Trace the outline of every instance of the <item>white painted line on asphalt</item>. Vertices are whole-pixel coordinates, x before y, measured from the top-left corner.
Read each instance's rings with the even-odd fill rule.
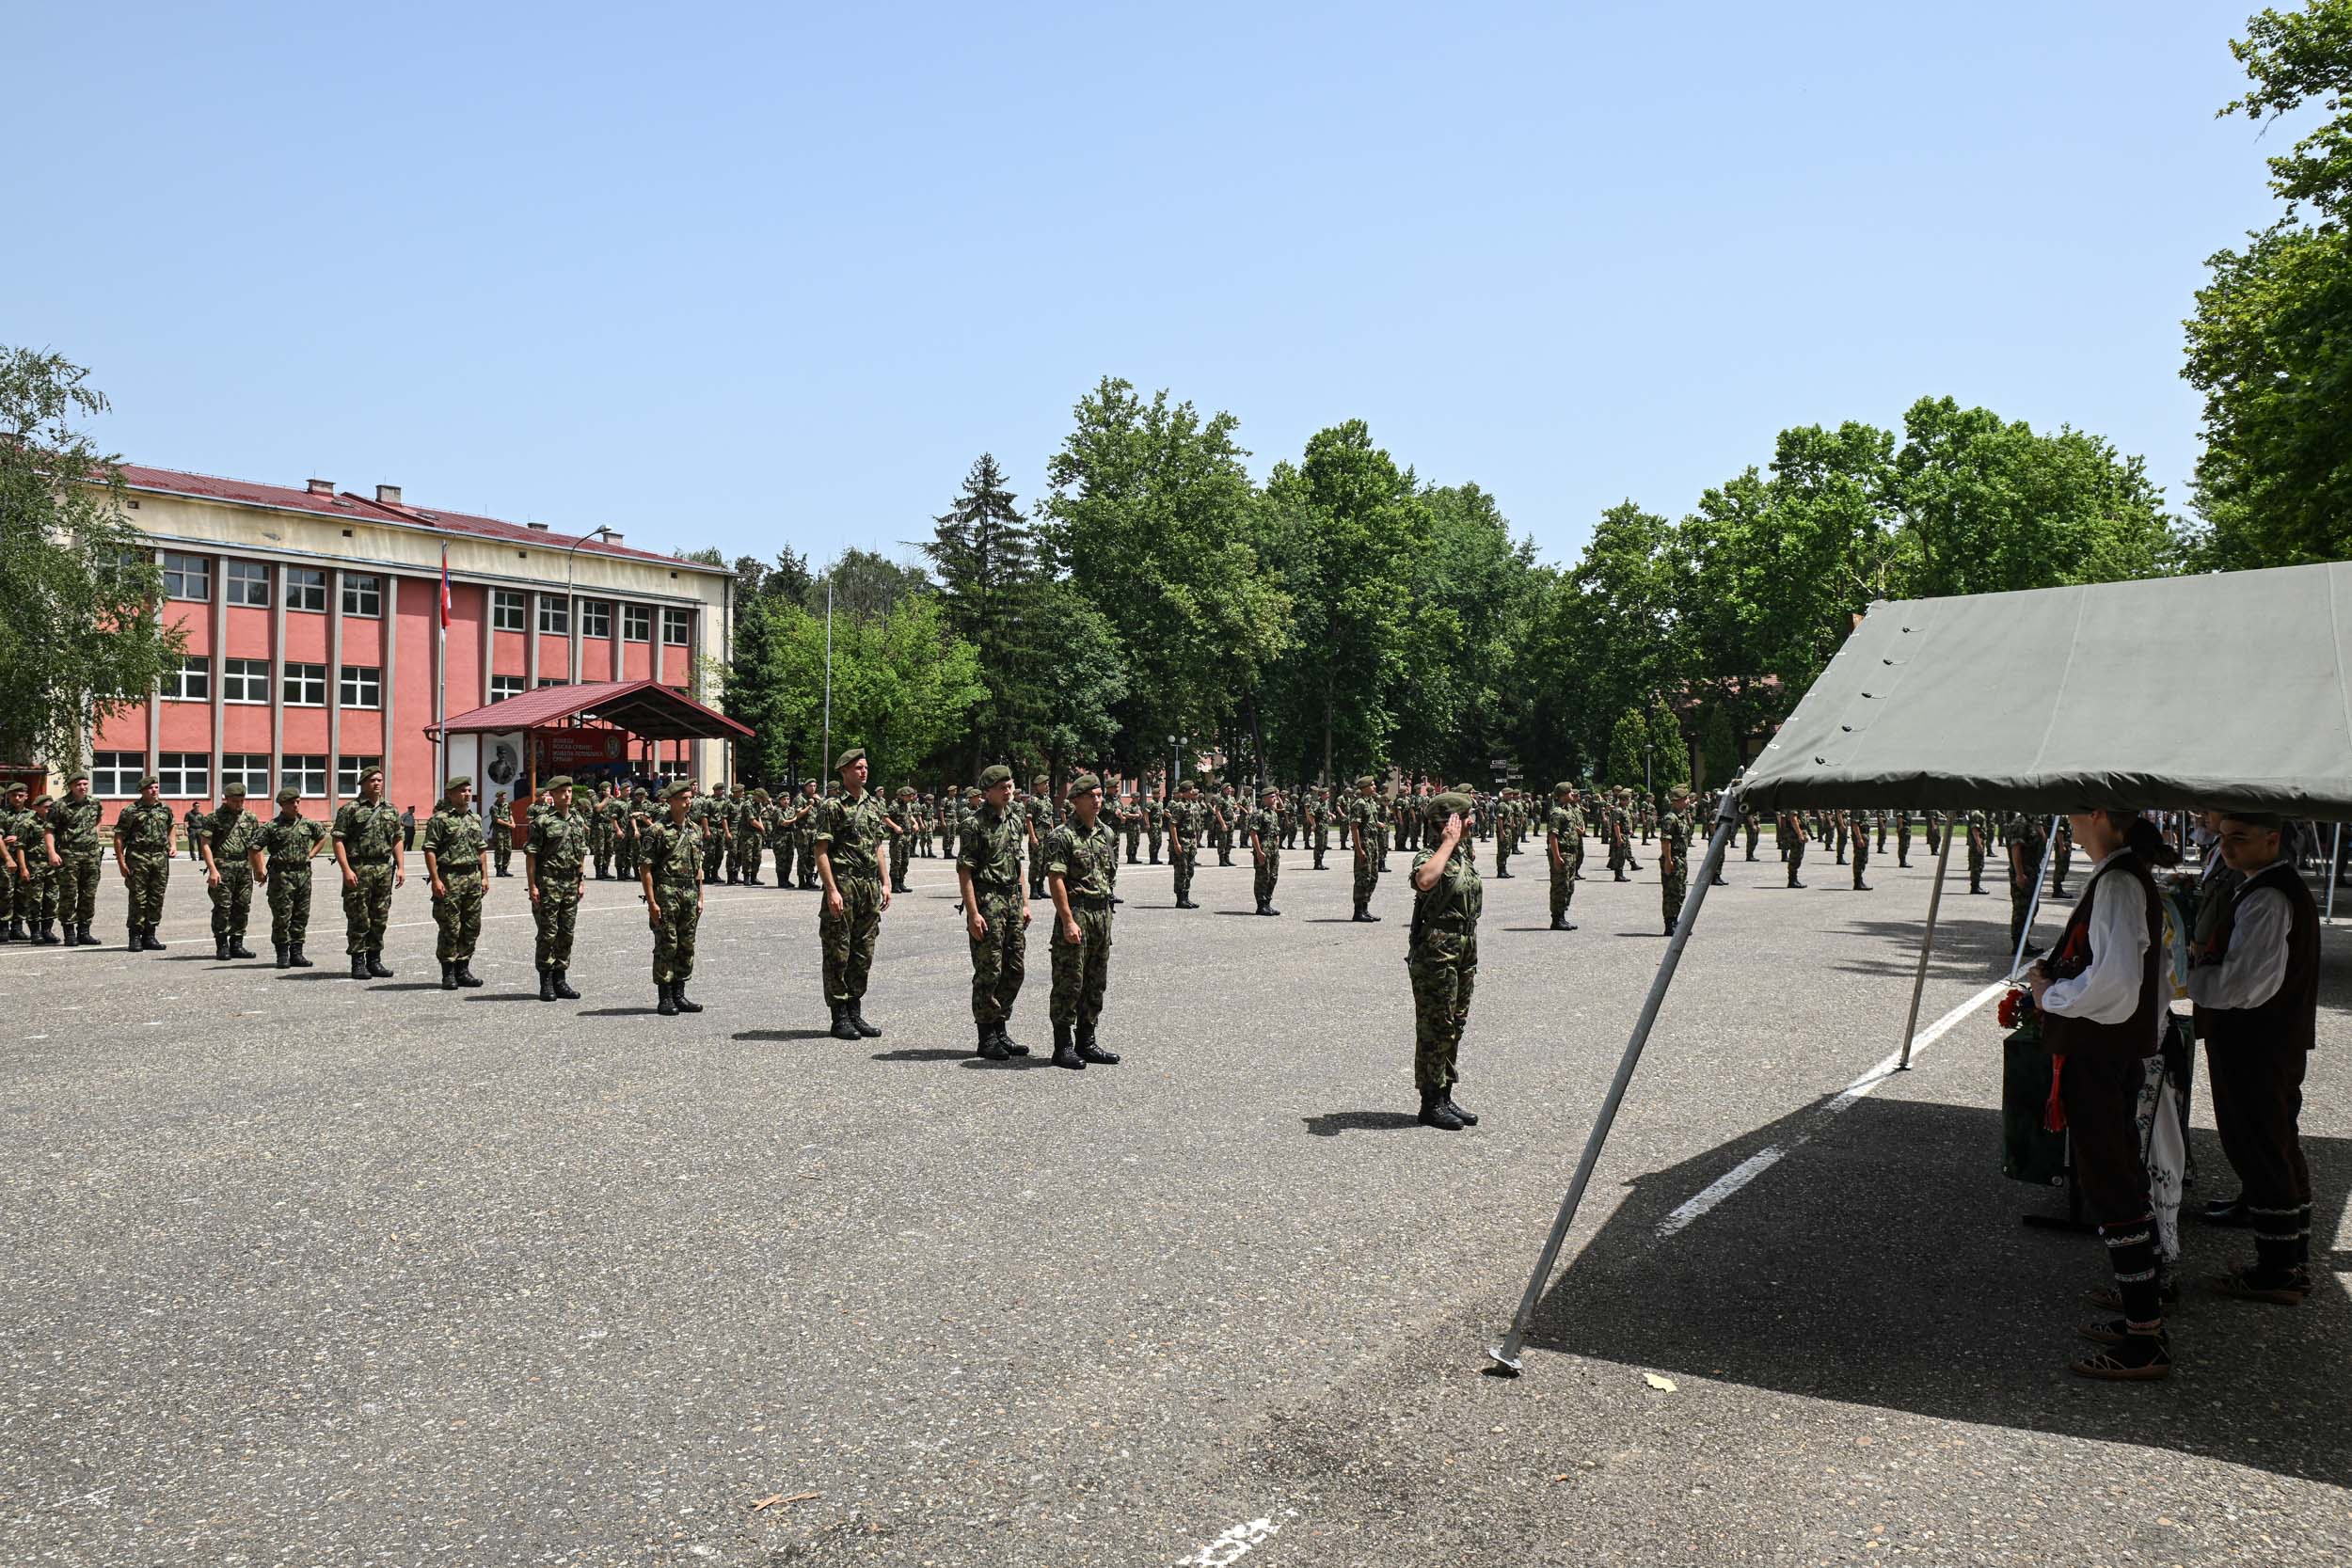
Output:
[[[1890,1054],[1832,1100],[1802,1133],[1784,1144],[1771,1145],[1748,1158],[1667,1216],[1657,1227],[1659,1240],[1673,1237],[1745,1187],[1789,1153],[1811,1140],[1836,1117],[1870,1094],[1897,1072],[1900,1051]],[[1994,982],[1937,1020],[1915,1039],[1912,1053],[1914,1061],[1928,1048],[1985,1004],[2010,989],[2010,982],[2005,979]]]
[[[1197,1550],[1178,1560],[1173,1568],[1227,1568],[1279,1532],[1283,1526],[1269,1517],[1261,1517],[1230,1528]],[[1285,1519],[1295,1519],[1298,1516],[1295,1509],[1284,1509],[1282,1513]]]

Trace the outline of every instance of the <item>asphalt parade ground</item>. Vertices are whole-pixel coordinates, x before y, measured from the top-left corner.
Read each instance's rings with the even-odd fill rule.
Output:
[[[1348,923],[1348,873],[1287,853],[1275,921],[1252,916],[1248,867],[1202,865],[1196,911],[1173,911],[1166,867],[1123,867],[1104,1041],[1124,1063],[1073,1073],[1047,1067],[1045,903],[1012,1033],[1040,1054],[1004,1066],[972,1057],[967,958],[946,860],[923,860],[887,915],[866,1012],[884,1038],[834,1041],[817,984],[816,895],[761,887],[708,889],[692,1018],[659,1019],[633,884],[590,882],[566,1004],[537,1002],[522,878],[492,881],[475,991],[439,991],[421,876],[395,895],[388,982],[346,977],[332,866],[322,870],[307,973],[214,961],[199,875],[175,864],[161,955],[122,951],[120,880],[103,884],[99,949],[0,947],[8,1040],[0,1072],[0,1561],[12,1565],[1041,1564],[2311,1563],[2352,1560],[2351,958],[2332,927],[2304,1128],[2318,1199],[2312,1300],[2291,1310],[2188,1292],[2171,1323],[2179,1371],[2164,1385],[2094,1386],[2067,1373],[2080,1291],[2106,1277],[2095,1239],[2018,1224],[2063,1203],[1999,1175],[1999,1033],[1984,993],[2005,967],[2007,899],[1948,884],[1914,1071],[1875,1072],[1899,1042],[1933,863],[1874,860],[1866,895],[1818,848],[1789,892],[1767,840],[1710,897],[1514,1382],[1485,1375],[1661,952],[1656,862],[1620,887],[1591,859],[1567,934],[1548,932],[1539,854],[1488,887],[1460,1100],[1485,1119],[1453,1136],[1414,1125],[1404,854],[1391,857],[1372,927]],[[2233,1192],[2200,1079],[2192,1201]],[[2191,1277],[2249,1246],[2242,1233],[2188,1227]]]

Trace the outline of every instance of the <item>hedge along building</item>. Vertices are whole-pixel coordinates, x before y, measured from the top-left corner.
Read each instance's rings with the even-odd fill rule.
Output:
[[[440,792],[442,757],[430,729],[438,721],[551,685],[650,680],[699,700],[703,661],[725,658],[732,635],[732,574],[724,569],[628,547],[609,529],[580,534],[409,504],[392,484],[363,498],[319,479],[296,488],[125,466],[127,519],[151,540],[167,585],[160,613],[186,633],[184,664],[148,702],[107,717],[89,742],[93,792],[112,803],[135,796],[142,774],[158,774],[169,802],[216,801],[227,784],[243,783],[257,810],[282,784],[301,790],[305,814],[321,816],[356,792],[361,770],[381,764],[391,802],[427,812]],[[630,759],[670,774],[712,781],[726,775],[727,741],[675,739]],[[447,630],[439,625],[444,560],[450,587]]]

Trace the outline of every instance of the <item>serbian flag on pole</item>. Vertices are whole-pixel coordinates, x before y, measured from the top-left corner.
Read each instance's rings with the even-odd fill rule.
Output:
[[[450,625],[452,610],[452,596],[446,548],[446,544],[441,548],[441,563],[438,606],[438,623],[441,629],[446,632]]]

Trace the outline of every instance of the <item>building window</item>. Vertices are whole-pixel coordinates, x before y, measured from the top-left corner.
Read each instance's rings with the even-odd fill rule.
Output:
[[[181,753],[165,752],[161,755],[156,774],[160,781],[164,796],[176,799],[201,800],[210,796],[210,756],[207,752]]]
[[[326,575],[324,570],[290,567],[284,570],[286,607],[289,610],[324,613],[326,610],[327,594]]]
[[[567,603],[563,597],[551,594],[541,594],[538,605],[538,630],[544,634],[566,634],[570,628]]]
[[[564,686],[569,683],[560,678],[554,677],[540,677],[536,684],[538,688],[542,689]]]
[[[280,767],[280,787],[294,787],[306,799],[323,799],[326,792],[326,758],[323,755],[290,755],[282,757]]]
[[[662,612],[662,640],[665,645],[686,646],[689,641],[691,620],[690,612],[680,609],[665,608]]]
[[[204,655],[183,655],[179,670],[165,677],[161,685],[161,696],[167,701],[209,702],[211,695],[211,658]]]
[[[227,753],[222,756],[220,784],[224,790],[232,784],[243,784],[249,801],[266,800],[271,791],[269,758],[266,753]]]
[[[224,701],[234,704],[266,705],[269,701],[270,665],[266,659],[228,658],[223,661],[222,685]]]
[[[346,574],[342,578],[342,613],[348,616],[380,619],[382,579],[374,576]]]
[[[381,672],[379,667],[342,666],[341,670],[340,693],[342,705],[348,707],[377,708],[381,704]]]
[[[489,701],[494,704],[520,695],[526,687],[526,677],[518,674],[493,674],[489,683]]]
[[[623,607],[623,636],[625,641],[645,642],[650,641],[651,619],[649,606],[628,605]]]
[[[227,565],[227,603],[233,606],[266,608],[270,605],[269,567],[263,562],[232,560]]]
[[[347,755],[340,758],[338,763],[336,788],[338,796],[356,797],[359,792],[359,779],[365,769],[381,766],[381,757],[367,755]]]
[[[108,799],[128,799],[135,796],[146,770],[146,755],[139,752],[99,752],[93,754],[91,768],[92,792],[98,797]]]
[[[163,558],[163,570],[167,595],[169,599],[208,602],[211,595],[211,562],[206,557],[166,551]]]
[[[584,600],[580,602],[580,635],[584,638],[609,639],[612,631],[611,602],[598,600]]]
[[[492,625],[494,630],[519,632],[525,630],[525,614],[524,594],[517,591],[495,590],[492,594]]]
[[[326,667],[323,664],[290,662],[283,667],[282,689],[284,705],[290,706],[325,706],[326,702]]]

